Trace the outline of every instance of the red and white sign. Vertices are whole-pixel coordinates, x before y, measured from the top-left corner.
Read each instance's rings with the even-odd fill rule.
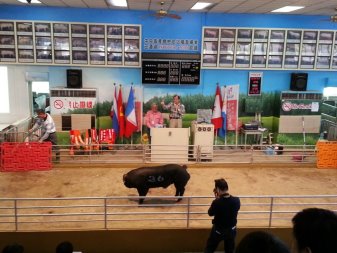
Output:
[[[236,130],[238,126],[238,111],[239,91],[239,85],[228,85],[230,86],[226,86],[227,104],[227,112],[226,110],[227,116],[227,130],[231,131],[232,130]]]
[[[79,109],[93,109],[96,103],[96,98],[80,97],[51,97],[50,100],[51,110],[51,114],[62,114],[69,113],[74,110]]]

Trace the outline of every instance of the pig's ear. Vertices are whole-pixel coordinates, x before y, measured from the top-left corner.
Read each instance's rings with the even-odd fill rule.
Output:
[[[187,168],[187,166],[186,165],[182,165],[182,168],[186,170]]]

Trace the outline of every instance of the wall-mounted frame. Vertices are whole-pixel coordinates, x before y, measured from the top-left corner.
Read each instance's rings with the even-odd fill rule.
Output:
[[[71,65],[84,66],[93,65],[99,67],[109,66],[114,67],[122,66],[139,68],[141,65],[141,38],[142,30],[140,25],[122,24],[83,23],[79,22],[74,23],[68,22],[27,21],[23,20],[0,20],[0,63],[26,64],[27,63],[39,65]]]
[[[221,27],[203,27],[202,37],[201,63],[201,67],[205,69],[223,68],[224,69],[238,68],[243,69],[261,69],[288,70],[301,69],[324,70],[337,70],[337,31],[330,30],[296,29],[269,28]]]
[[[263,73],[261,72],[249,72],[248,87],[248,96],[260,96],[262,91],[262,79]]]

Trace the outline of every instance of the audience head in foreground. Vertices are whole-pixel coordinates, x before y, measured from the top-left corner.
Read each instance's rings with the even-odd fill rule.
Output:
[[[56,249],[56,253],[72,253],[73,251],[73,246],[71,242],[65,241],[57,245]]]
[[[292,220],[293,226],[293,232],[296,242],[296,249],[298,253],[337,253],[337,214],[334,212],[329,210],[317,208],[309,208],[303,210],[295,215]]]
[[[7,245],[4,249],[3,247],[2,253],[23,253],[24,251],[24,247],[22,245],[15,243],[13,244]]]
[[[277,237],[272,234],[262,231],[256,231],[248,234],[241,240],[237,247],[236,252],[237,253],[290,253],[290,251],[288,247]]]

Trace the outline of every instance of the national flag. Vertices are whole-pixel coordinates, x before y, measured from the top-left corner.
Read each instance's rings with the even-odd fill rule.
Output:
[[[215,131],[216,130],[222,127],[223,121],[222,116],[221,118],[222,103],[221,94],[219,85],[217,85],[216,90],[216,92],[214,104],[211,121],[214,126]]]
[[[117,89],[114,84],[114,90],[112,106],[111,111],[112,123],[112,127],[114,130],[115,135],[117,136],[119,132],[119,122],[117,100]]]
[[[137,129],[137,122],[135,108],[135,103],[133,87],[131,86],[127,104],[125,111],[126,120],[125,123],[125,137],[130,137]]]
[[[118,114],[119,130],[119,137],[123,137],[125,133],[125,120],[124,109],[123,102],[122,91],[122,87],[120,86],[117,100],[117,104],[118,110],[117,109]]]
[[[222,105],[221,115],[223,120],[222,126],[219,130],[219,135],[220,137],[224,137],[226,136],[227,128],[227,98],[226,87],[224,87],[224,91]]]

